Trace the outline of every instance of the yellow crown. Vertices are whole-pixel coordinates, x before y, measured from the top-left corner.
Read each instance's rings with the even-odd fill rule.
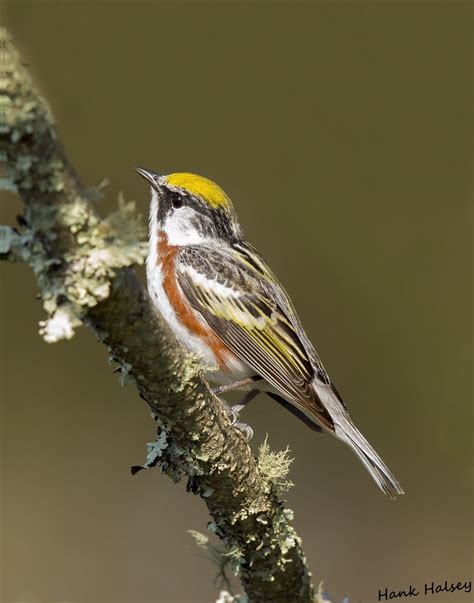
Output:
[[[174,173],[165,177],[166,184],[186,190],[193,195],[198,196],[215,208],[221,207],[225,208],[231,206],[231,201],[224,191],[213,181],[204,177],[190,173]]]

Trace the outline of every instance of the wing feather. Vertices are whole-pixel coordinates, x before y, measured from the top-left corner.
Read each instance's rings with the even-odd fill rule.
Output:
[[[319,368],[317,356],[307,339],[286,294],[253,249],[244,252],[236,248],[225,250],[200,246],[184,248],[178,255],[177,268],[177,281],[188,302],[217,335],[237,356],[271,384],[284,396],[292,400],[300,407],[323,422],[333,424],[319,400],[312,383]]]

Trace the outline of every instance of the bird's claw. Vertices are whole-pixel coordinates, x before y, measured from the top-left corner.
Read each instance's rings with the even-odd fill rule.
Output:
[[[233,424],[233,427],[239,430],[242,434],[246,442],[250,442],[253,437],[253,430],[248,424],[240,422],[238,422]]]
[[[229,417],[232,426],[233,426],[238,423],[239,419],[239,414],[243,407],[242,405],[238,405],[230,406],[224,403],[224,407]]]
[[[235,408],[230,406],[225,403],[223,403],[224,409],[226,412],[229,418],[230,422],[232,426],[236,423],[238,422],[239,416],[238,411],[233,410]]]
[[[251,427],[245,423],[239,421],[239,415],[240,411],[244,408],[244,405],[236,405],[232,406],[224,405],[224,407],[229,417],[231,425],[235,428],[239,430],[243,435],[245,440],[248,442],[252,439],[253,435],[253,431]]]

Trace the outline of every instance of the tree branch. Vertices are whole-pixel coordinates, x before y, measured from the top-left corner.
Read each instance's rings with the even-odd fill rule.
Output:
[[[34,272],[48,317],[41,327],[41,332],[48,343],[72,337],[75,328],[84,322],[107,347],[113,359],[120,365],[122,381],[132,382],[153,411],[159,426],[159,437],[154,449],[154,464],[174,479],[187,478],[189,490],[203,498],[213,519],[213,528],[229,550],[238,552],[238,573],[250,602],[310,602],[314,596],[300,541],[290,523],[291,512],[284,508],[271,481],[265,476],[241,434],[231,426],[226,414],[201,377],[196,363],[178,346],[174,337],[156,314],[147,295],[130,266],[143,261],[146,251],[141,227],[133,217],[133,207],[121,200],[118,211],[105,219],[100,219],[63,150],[47,103],[38,95],[7,34],[3,31],[2,47],[1,142],[6,161],[3,183],[19,193],[24,202],[25,210],[21,233],[5,226],[0,237],[1,258],[27,262]]]

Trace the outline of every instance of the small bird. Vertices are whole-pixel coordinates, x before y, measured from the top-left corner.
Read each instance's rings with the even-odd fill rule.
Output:
[[[365,466],[381,490],[391,498],[403,493],[401,486],[379,456],[354,425],[341,398],[301,325],[288,295],[256,249],[246,241],[229,197],[216,183],[204,177],[190,173],[157,174],[147,169],[134,168],[151,185],[150,228],[150,246],[147,261],[147,280],[149,293],[154,304],[184,347],[199,356],[205,371],[206,379],[218,385],[214,391],[219,394],[233,389],[247,391],[244,401],[231,410],[232,419],[250,440],[252,432],[249,427],[237,421],[239,412],[248,401],[263,391],[316,430],[329,432],[350,446]]]

